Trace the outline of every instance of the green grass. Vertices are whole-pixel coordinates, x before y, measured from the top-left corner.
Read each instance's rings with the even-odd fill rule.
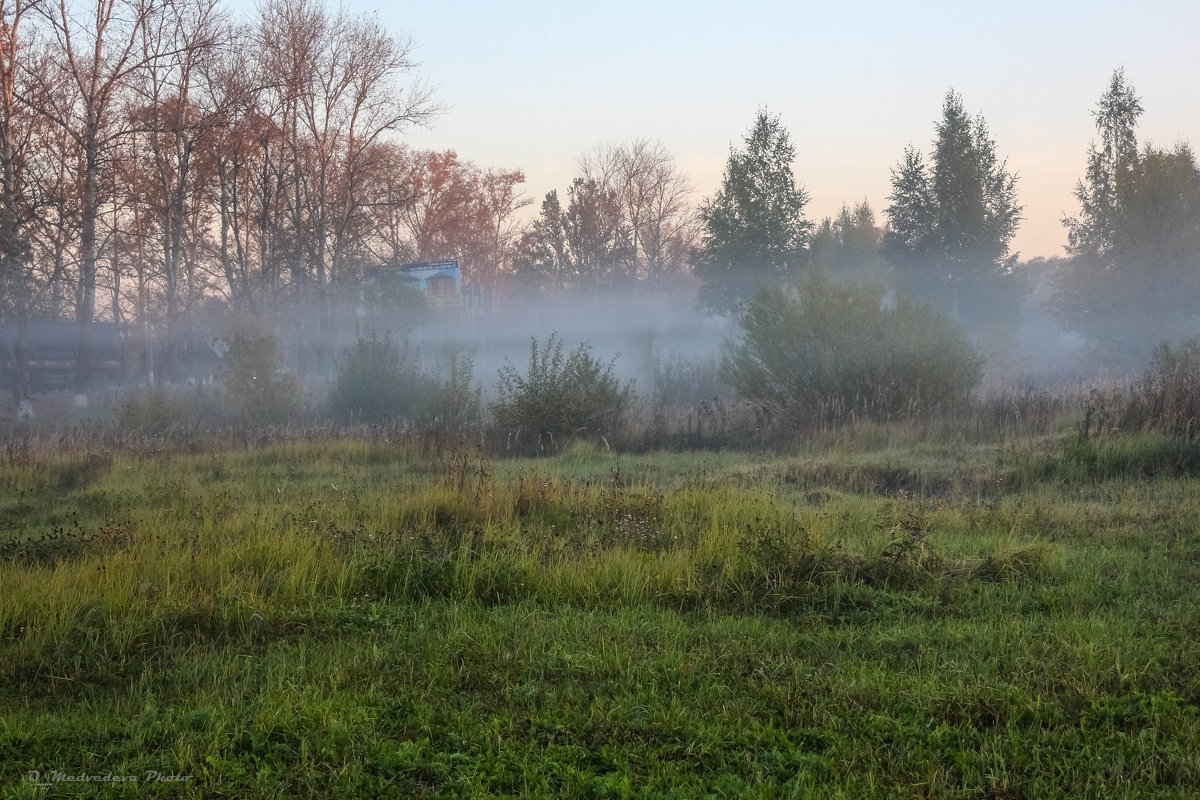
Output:
[[[200,441],[184,447],[10,447],[0,466],[0,791],[4,796],[403,797],[927,797],[931,798],[1194,797],[1200,775],[1200,482],[1177,447],[1145,436],[1082,443],[1052,438],[1008,443],[912,443],[874,428],[869,436],[817,443],[791,457],[738,453],[618,455],[592,447],[573,447],[555,459],[494,461],[475,449],[419,440]],[[33,786],[31,770],[139,776],[139,784]],[[146,782],[149,770],[190,780]]]

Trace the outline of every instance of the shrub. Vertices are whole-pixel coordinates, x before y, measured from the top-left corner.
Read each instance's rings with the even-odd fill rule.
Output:
[[[467,355],[451,355],[444,377],[423,370],[419,352],[406,344],[398,346],[389,339],[372,335],[362,339],[343,353],[338,375],[329,395],[330,413],[344,421],[380,422],[401,418],[444,430],[460,430],[478,422],[480,414],[480,389],[473,384],[473,360]]]
[[[564,354],[563,341],[553,333],[544,345],[531,338],[529,367],[523,376],[510,363],[499,369],[498,400],[493,409],[498,427],[517,437],[522,431],[533,440],[545,436],[556,447],[557,441],[574,434],[604,435],[618,426],[632,396],[632,383],[623,385],[614,374],[614,361],[606,364],[591,355],[589,345],[582,344],[569,354]]]
[[[936,408],[964,405],[981,374],[981,359],[962,332],[947,317],[902,298],[887,304],[882,286],[874,283],[834,282],[817,272],[792,289],[764,289],[739,318],[743,336],[739,342],[726,342],[721,369],[727,381],[748,399],[776,417],[794,423],[809,421],[834,421],[858,416],[879,419],[925,414]]]
[[[223,382],[232,412],[240,422],[251,424],[267,424],[284,422],[300,410],[300,385],[295,376],[283,370],[278,339],[245,321],[234,324],[226,339],[228,348],[224,360]]]
[[[136,431],[151,435],[162,435],[174,429],[185,428],[193,424],[196,417],[193,409],[183,397],[169,392],[161,387],[151,387],[128,395],[120,406],[119,415],[119,424],[125,430]]]
[[[442,431],[460,431],[479,425],[482,416],[481,401],[481,387],[474,382],[474,358],[467,354],[451,354],[443,374],[432,377],[433,389],[429,424]]]
[[[358,340],[354,346],[346,349],[339,360],[339,370],[328,399],[329,409],[333,416],[343,421],[358,421],[374,423],[401,417],[414,417],[425,405],[425,377],[420,368],[416,353],[407,346],[399,347],[388,338],[373,334]]]

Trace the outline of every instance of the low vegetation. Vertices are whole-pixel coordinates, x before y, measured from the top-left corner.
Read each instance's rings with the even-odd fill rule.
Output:
[[[580,438],[553,458],[495,460],[479,445],[381,426],[342,438],[301,429],[248,439],[236,432],[105,439],[100,433],[10,439],[0,458],[0,752],[5,796],[46,796],[25,777],[30,772],[191,775],[186,782],[72,786],[73,793],[223,797],[500,796],[590,797],[803,796],[854,797],[1186,797],[1200,781],[1200,660],[1197,478],[1188,463],[1162,457],[1183,445],[1164,432],[1080,436],[1078,417],[1058,414],[1054,434],[971,441],[904,424],[863,423],[815,434],[788,454],[721,452],[620,456]]]
[[[862,418],[881,420],[923,415],[964,406],[980,377],[982,361],[964,335],[947,317],[902,297],[888,303],[882,284],[836,283],[820,273],[809,276],[792,289],[764,289],[740,316],[742,338],[727,345],[721,369],[728,382],[743,396],[785,423],[806,425],[822,421]]]
[[[481,389],[474,382],[474,366],[470,356],[450,354],[442,375],[423,365],[420,352],[406,343],[400,346],[385,337],[368,336],[359,340],[342,354],[337,375],[328,397],[328,411],[333,418],[344,423],[379,423],[403,420],[424,428],[460,432],[480,422],[481,406]]]
[[[606,363],[590,353],[590,348],[585,342],[567,354],[561,338],[553,333],[544,344],[532,338],[528,366],[523,372],[508,363],[500,370],[497,388],[498,398],[493,408],[497,429],[507,435],[509,446],[518,452],[533,453],[555,453],[568,437],[579,436],[595,439],[613,435],[619,428],[632,398],[632,385],[621,381],[615,373],[613,361]]]
[[[715,397],[696,406],[634,403],[630,388],[583,346],[568,354],[558,337],[532,344],[528,371],[506,368],[493,422],[465,417],[480,402],[470,362],[455,356],[439,374],[388,340],[364,340],[346,355],[335,391],[351,424],[332,425],[310,408],[269,425],[247,421],[295,396],[264,335],[251,334],[236,354],[223,389],[151,390],[127,399],[116,420],[60,429],[11,429],[0,453],[0,794],[19,797],[171,794],[198,797],[522,796],[585,797],[733,796],[883,798],[1188,797],[1200,782],[1200,558],[1200,454],[1190,388],[1200,384],[1196,342],[1162,348],[1142,379],[1125,387],[1079,394],[1030,391],[978,396],[912,413],[815,416],[802,426],[765,418],[756,404]],[[139,784],[35,783],[34,773],[139,776]],[[364,392],[391,386],[397,393],[367,419]],[[514,425],[553,446],[533,447],[509,432]],[[146,781],[151,772],[187,780]]]

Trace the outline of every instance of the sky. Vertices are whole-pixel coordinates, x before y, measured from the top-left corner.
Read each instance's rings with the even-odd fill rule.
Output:
[[[454,151],[482,167],[521,168],[532,215],[547,190],[564,190],[576,173],[577,157],[601,144],[644,139],[663,142],[695,187],[697,204],[718,188],[731,145],[740,145],[760,107],[780,116],[797,151],[794,173],[811,198],[805,215],[815,221],[865,197],[883,222],[892,169],[909,143],[928,154],[946,90],[959,90],[969,112],[984,114],[1001,157],[1018,176],[1018,194],[1025,218],[1012,246],[1023,258],[1062,255],[1066,237],[1060,221],[1077,210],[1073,192],[1095,132],[1091,112],[1115,68],[1122,67],[1144,103],[1139,140],[1167,147],[1184,140],[1200,145],[1200,2],[1058,2],[825,2],[655,2],[489,2],[387,3],[347,0],[344,8],[354,13],[376,13],[388,30],[413,38],[418,75],[435,87],[435,98],[447,108],[429,130],[409,129],[403,136],[414,147]]]

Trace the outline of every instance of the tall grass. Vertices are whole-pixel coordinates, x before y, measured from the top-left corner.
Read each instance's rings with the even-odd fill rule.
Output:
[[[138,785],[138,793],[172,791],[185,796],[790,796],[897,797],[1184,796],[1200,781],[1196,606],[1200,601],[1193,524],[1200,510],[1188,471],[1141,472],[1168,439],[1129,436],[1080,442],[1066,415],[1044,423],[1026,406],[1000,404],[981,434],[918,442],[911,422],[815,431],[784,457],[764,452],[630,453],[591,444],[548,459],[499,458],[484,443],[410,434],[386,426],[357,432],[301,427],[138,438],[95,429],[14,439],[0,458],[0,786],[5,795],[39,796],[24,775],[31,770],[180,773],[193,778],[178,786]]]

